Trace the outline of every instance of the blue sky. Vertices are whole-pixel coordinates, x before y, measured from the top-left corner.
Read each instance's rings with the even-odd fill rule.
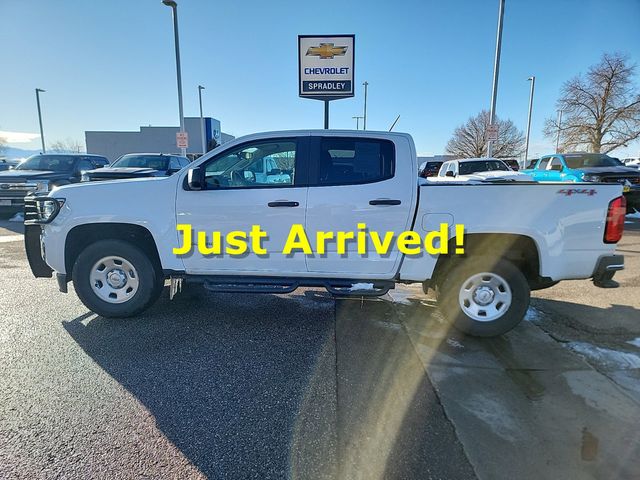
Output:
[[[347,1],[341,2],[178,0],[185,110],[187,116],[198,116],[197,84],[204,85],[205,114],[221,119],[223,131],[237,136],[267,130],[322,127],[323,103],[297,97],[297,34],[356,33],[356,82],[369,81],[368,128],[387,130],[398,114],[402,115],[395,130],[412,133],[420,154],[441,154],[454,128],[482,109],[489,107],[496,31],[498,0]],[[84,141],[84,130],[136,130],[141,125],[178,125],[171,11],[158,0],[115,0],[93,1],[71,0],[0,0],[2,67],[0,78],[0,131],[38,132],[34,87],[48,90],[41,96],[47,142],[71,138]],[[597,62],[603,52],[623,52],[640,65],[640,0],[506,0],[502,56],[497,112],[502,118],[511,118],[523,131],[526,124],[530,75],[537,75],[530,155],[549,152],[552,143],[541,135],[545,117],[555,116],[555,102],[563,82]],[[355,128],[354,115],[361,114],[363,98],[361,86],[354,98],[331,102],[331,128]],[[638,141],[617,155],[640,155]],[[24,148],[37,148],[39,140],[13,145]],[[640,66],[635,81],[640,84]]]

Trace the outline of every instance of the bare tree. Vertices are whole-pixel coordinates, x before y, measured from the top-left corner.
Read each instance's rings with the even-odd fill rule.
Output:
[[[484,110],[474,117],[470,117],[464,124],[456,128],[446,147],[446,153],[462,158],[468,158],[483,157],[487,155],[487,128],[489,124],[490,115],[488,111]],[[511,120],[501,120],[497,118],[495,122],[498,126],[498,139],[493,146],[493,157],[498,158],[517,157],[522,151],[525,138],[523,132],[516,127]]]
[[[563,85],[561,95],[556,104],[563,113],[560,129],[560,144],[563,151],[580,149],[598,153],[607,153],[640,137],[640,91],[631,83],[636,65],[630,65],[626,56],[619,54],[604,54],[599,64],[589,67],[586,76],[578,75]],[[555,139],[558,132],[558,124],[556,119],[548,118],[544,130],[545,136]]]
[[[81,143],[76,140],[69,138],[65,140],[59,140],[49,145],[49,151],[57,153],[85,153],[85,147]]]

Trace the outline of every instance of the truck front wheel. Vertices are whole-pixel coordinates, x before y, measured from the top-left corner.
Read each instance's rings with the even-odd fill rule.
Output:
[[[441,286],[439,298],[440,309],[447,320],[451,322],[458,330],[473,336],[486,337],[498,336],[507,332],[516,326],[524,317],[528,308],[530,299],[530,291],[528,283],[521,271],[509,261],[484,259],[464,259],[450,271]]]
[[[142,250],[127,242],[119,240],[103,240],[91,244],[80,253],[74,265],[72,275],[75,291],[85,306],[97,314],[106,317],[128,317],[137,315],[153,304],[159,296],[164,285],[164,278],[161,271]]]

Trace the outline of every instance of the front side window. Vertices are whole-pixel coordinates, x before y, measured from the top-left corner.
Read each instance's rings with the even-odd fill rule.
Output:
[[[243,145],[224,153],[205,165],[205,177],[207,189],[220,188],[239,188],[289,186],[294,185],[296,170],[296,160],[297,144],[295,140],[289,139],[265,141]]]
[[[391,141],[361,138],[328,138],[322,138],[320,145],[320,153],[317,182],[318,185],[342,185],[378,182],[393,177],[395,165],[395,148]]]
[[[547,167],[548,170],[562,170],[562,163],[560,158],[558,157],[552,157]]]
[[[536,169],[539,170],[545,170],[550,160],[550,158],[548,157],[546,158],[541,159]]]

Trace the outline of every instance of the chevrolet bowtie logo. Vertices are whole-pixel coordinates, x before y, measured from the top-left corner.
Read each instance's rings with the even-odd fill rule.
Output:
[[[334,46],[334,43],[320,43],[320,45],[316,47],[309,47],[306,53],[306,56],[318,56],[322,59],[331,59],[335,56],[341,56],[345,55],[348,47],[346,46]]]

